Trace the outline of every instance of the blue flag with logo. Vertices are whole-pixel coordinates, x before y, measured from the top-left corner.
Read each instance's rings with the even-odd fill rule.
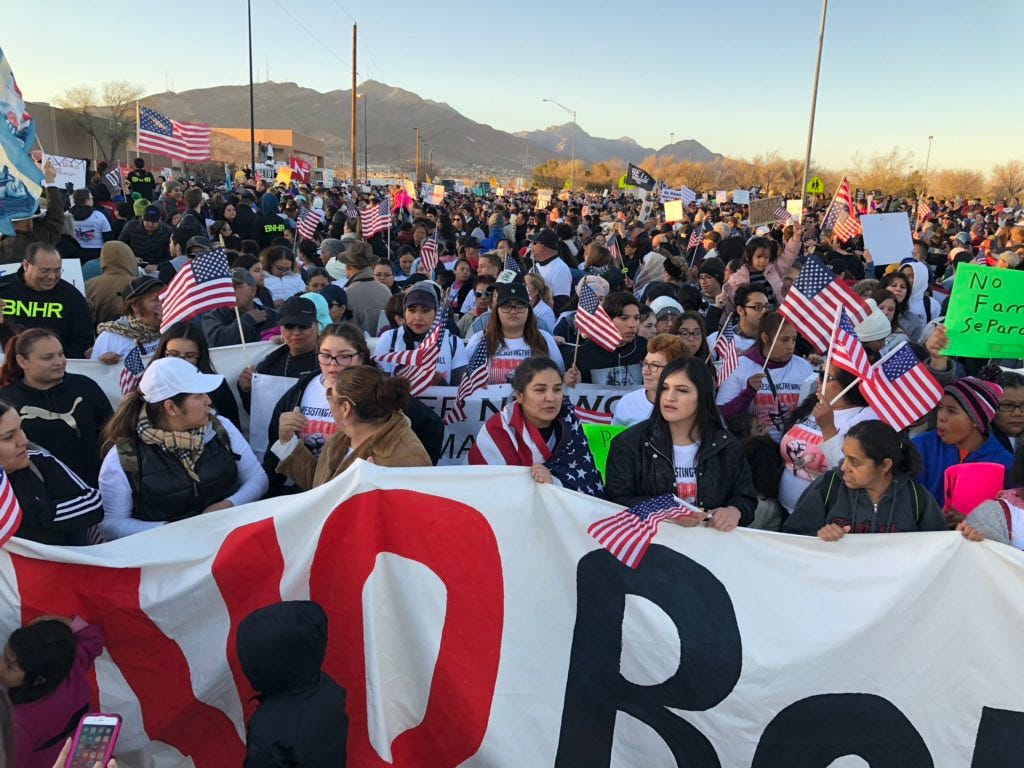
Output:
[[[24,101],[7,58],[0,48],[0,113],[4,124],[0,131],[0,234],[13,235],[12,219],[31,217],[37,209],[42,191],[43,173],[32,159],[30,154],[36,138],[36,126],[26,109]]]

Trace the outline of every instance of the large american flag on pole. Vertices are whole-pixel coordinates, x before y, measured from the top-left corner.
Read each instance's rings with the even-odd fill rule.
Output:
[[[390,226],[390,206],[386,200],[376,204],[369,204],[358,211],[363,240],[367,240],[379,232],[386,231]]]
[[[661,521],[668,519],[682,519],[700,514],[692,505],[685,505],[673,494],[665,494],[644,501],[635,506],[592,524],[588,529],[589,534],[622,563],[634,569],[639,565],[647,551]]]
[[[882,420],[897,430],[902,430],[919,420],[940,402],[944,389],[918,359],[907,342],[904,342],[876,364],[869,379],[862,381],[860,388],[861,394]]]
[[[834,238],[839,241],[847,241],[861,233],[862,229],[852,198],[847,178],[843,177],[824,220],[822,230],[832,230]]]
[[[162,333],[175,323],[189,320],[202,313],[219,308],[236,306],[236,297],[228,268],[226,252],[221,247],[199,254],[181,268],[160,296],[163,312],[160,329]]]
[[[862,379],[871,378],[871,365],[864,347],[857,335],[853,322],[845,309],[841,308],[832,343],[832,364]]]
[[[579,292],[579,302],[575,320],[577,329],[591,341],[607,351],[612,352],[622,343],[622,336],[605,310],[600,306],[600,302],[596,294],[588,283],[584,282],[581,286]]]
[[[466,419],[465,402],[473,393],[487,386],[490,373],[490,368],[486,340],[482,337],[470,357],[457,391],[455,404],[443,421],[446,426],[462,421]]]
[[[717,375],[717,382],[720,387],[738,365],[738,352],[735,340],[736,323],[728,323],[720,333],[716,341],[714,352],[721,363]]]
[[[18,500],[7,475],[0,467],[0,547],[7,542],[19,528],[22,517],[22,511]]]
[[[198,162],[210,158],[210,125],[197,123],[183,123],[169,118],[147,107],[139,107],[138,139],[138,152],[150,152],[187,162]]]
[[[854,324],[859,324],[871,313],[864,299],[840,282],[837,278],[817,256],[811,256],[801,270],[778,310],[819,352],[827,351],[831,338],[837,310],[840,305],[847,311]]]

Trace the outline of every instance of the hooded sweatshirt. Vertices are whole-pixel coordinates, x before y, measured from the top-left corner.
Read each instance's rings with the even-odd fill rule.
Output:
[[[47,291],[38,291],[25,284],[23,267],[16,273],[0,278],[0,297],[3,301],[4,320],[21,325],[26,328],[41,327],[53,331],[62,342],[64,353],[67,358],[85,358],[85,352],[92,344],[94,339],[92,315],[85,298],[72,284],[64,280],[58,280],[54,288]]]
[[[941,313],[941,305],[925,293],[929,286],[929,271],[927,265],[915,260],[906,262],[900,267],[910,266],[914,274],[914,282],[911,288],[906,311],[901,316],[901,324],[915,342],[919,340],[924,326],[933,319],[939,317]],[[908,312],[914,318],[907,318]]]
[[[915,436],[911,440],[921,454],[923,469],[917,478],[935,497],[941,504],[945,505],[944,488],[944,477],[946,468],[961,463],[986,462],[1001,464],[1008,475],[1013,463],[1013,455],[1002,446],[990,431],[985,443],[970,453],[961,461],[957,447],[942,442],[937,431],[933,430]],[[971,510],[957,510],[966,515]]]
[[[103,243],[111,237],[111,226],[107,216],[92,206],[76,205],[69,210],[74,222],[74,236],[81,250],[82,261],[98,257]]]
[[[261,249],[268,247],[274,238],[283,237],[286,229],[291,228],[287,219],[279,215],[279,202],[277,196],[268,192],[260,199],[260,214],[254,221],[252,227],[252,238],[258,242]]]
[[[103,271],[101,275],[88,281],[86,285],[86,298],[93,304],[95,320],[99,323],[114,320],[122,315],[124,307],[121,292],[125,291],[130,283],[140,275],[135,255],[126,243],[118,241],[112,241],[103,244],[100,254],[100,266]]]
[[[258,609],[241,622],[237,635],[237,648],[240,665],[250,684],[258,693],[259,706],[247,725],[245,768],[282,768],[287,765],[307,768],[343,768],[346,763],[348,720],[345,710],[346,692],[322,670],[328,642],[328,621],[324,611],[317,603],[309,601],[287,601]]]

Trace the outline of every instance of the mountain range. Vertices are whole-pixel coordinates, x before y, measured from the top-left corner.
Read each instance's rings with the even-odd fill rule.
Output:
[[[364,121],[369,138],[368,153],[370,164],[396,165],[414,159],[416,125],[426,145],[424,161],[432,148],[434,164],[444,167],[483,167],[520,171],[552,158],[570,159],[572,123],[527,132],[509,133],[472,120],[445,103],[426,99],[400,88],[370,80],[358,86],[357,91],[365,95],[365,118],[363,98],[357,101],[358,156],[362,161]],[[351,115],[351,90],[336,90],[323,93],[288,82],[266,82],[254,84],[255,121],[258,128],[286,129],[324,140],[329,165],[343,162],[349,151],[349,130]],[[224,86],[154,94],[143,99],[146,105],[175,119],[208,123],[216,127],[242,128],[249,125],[249,86]],[[592,162],[616,158],[635,163],[650,155],[673,156],[680,160],[709,161],[722,157],[690,138],[659,149],[643,147],[631,138],[607,139],[589,136],[577,123],[575,147],[576,158]]]

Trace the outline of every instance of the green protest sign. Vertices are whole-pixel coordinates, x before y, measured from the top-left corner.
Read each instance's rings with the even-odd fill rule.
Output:
[[[950,342],[947,351],[948,355],[977,358],[1014,359],[1024,357],[1024,273],[1014,270],[1001,269],[964,263],[958,267],[945,321]]]
[[[588,441],[590,450],[594,459],[595,466],[602,476],[603,481],[605,478],[605,469],[611,441],[618,434],[628,427],[617,425],[583,424],[584,433]]]

